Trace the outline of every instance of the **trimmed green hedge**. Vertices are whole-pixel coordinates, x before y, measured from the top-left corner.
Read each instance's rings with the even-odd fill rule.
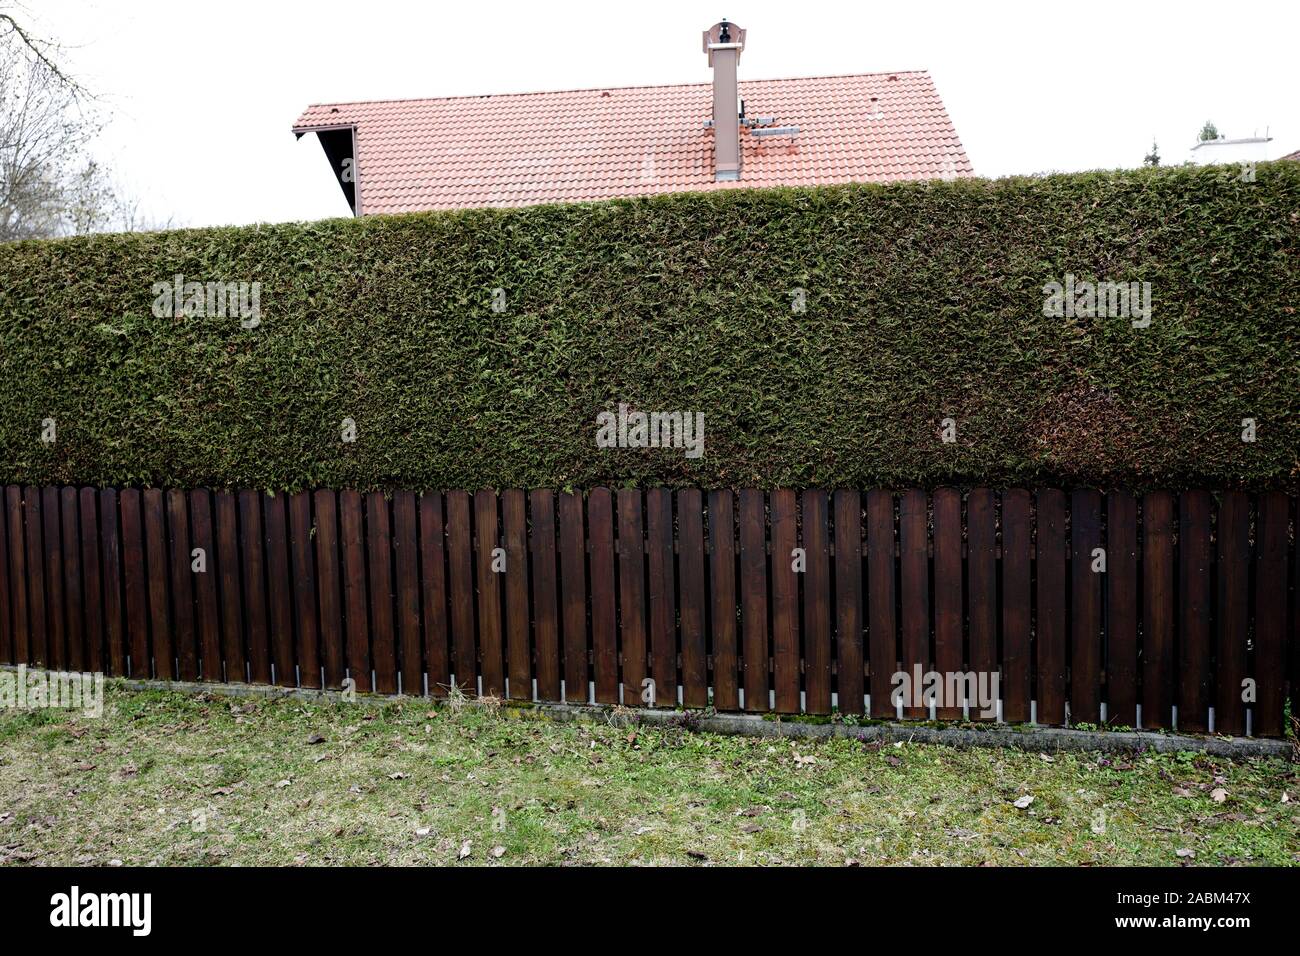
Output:
[[[818,486],[1049,482],[1113,485],[1297,487],[1300,448],[1300,163],[1261,164],[1252,184],[1227,167],[783,190],[740,190],[599,203],[24,242],[0,248],[0,481],[263,487],[578,487],[611,484]],[[705,454],[690,459],[679,449],[598,449],[596,416],[625,402],[640,410],[703,412]],[[261,326],[244,330],[237,319],[155,317],[153,285],[178,274],[194,280],[260,281]],[[1065,277],[1152,283],[1152,324],[1139,329],[1127,318],[1044,318],[1044,286]],[[793,288],[806,289],[806,313],[792,312]],[[357,441],[341,441],[342,419],[356,421]],[[1256,419],[1256,442],[1242,441],[1242,419]],[[44,419],[55,419],[56,441],[40,441]],[[955,422],[956,442],[941,440],[941,419]],[[505,289],[505,312],[492,311],[492,289]]]

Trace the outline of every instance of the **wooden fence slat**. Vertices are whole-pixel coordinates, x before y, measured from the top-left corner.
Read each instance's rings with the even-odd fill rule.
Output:
[[[1071,554],[1070,705],[1072,722],[1100,723],[1100,692],[1102,633],[1102,592],[1105,572],[1093,569],[1094,562],[1105,556],[1096,553],[1101,547],[1101,494],[1094,489],[1075,489],[1071,495]]]
[[[101,577],[103,602],[104,638],[106,649],[106,662],[112,675],[126,676],[127,640],[123,624],[120,529],[118,510],[118,494],[115,488],[104,488],[98,492],[101,539]]]
[[[530,643],[531,615],[529,600],[529,583],[527,505],[525,492],[517,488],[502,491],[501,502],[506,555],[509,569],[505,582],[506,596],[506,619],[509,692],[511,698],[521,700],[533,700],[532,652]]]
[[[1064,493],[1056,489],[1040,489],[1037,494],[1037,616],[1036,639],[1037,669],[1037,721],[1042,724],[1060,725],[1065,722],[1067,625],[1066,608],[1067,589],[1065,544],[1066,500]]]
[[[1207,491],[1184,491],[1180,498],[1179,560],[1179,660],[1178,729],[1202,733],[1208,729],[1209,707],[1212,699],[1210,681],[1212,629],[1212,592],[1211,497]]]
[[[78,489],[68,486],[60,489],[60,501],[62,542],[63,580],[64,587],[67,643],[67,665],[72,671],[81,672],[85,670],[84,620],[86,601],[82,591],[82,580]]]
[[[1175,611],[1174,597],[1175,577],[1173,547],[1174,499],[1170,492],[1156,491],[1143,496],[1143,563],[1142,708],[1141,721],[1143,729],[1171,727],[1172,723]]]
[[[275,684],[283,686],[297,686],[297,673],[292,612],[294,585],[290,571],[285,494],[278,493],[264,497],[264,524],[266,553],[265,562],[268,584],[269,625],[274,667],[273,674]]]
[[[1132,727],[1137,723],[1136,710],[1138,687],[1138,522],[1136,497],[1126,492],[1116,491],[1107,494],[1107,518],[1106,627],[1107,635],[1106,676],[1108,721],[1114,725]]]
[[[1295,559],[1292,563],[1294,573],[1292,593],[1296,596],[1295,612],[1292,616],[1292,626],[1290,638],[1290,659],[1291,663],[1290,686],[1291,693],[1290,700],[1291,708],[1290,712],[1293,718],[1300,719],[1300,511],[1298,509],[1296,519],[1296,552]],[[1300,499],[1296,506],[1300,508]]]
[[[933,494],[935,670],[944,677],[936,714],[939,719],[957,719],[963,716],[962,700],[945,700],[949,684],[948,675],[964,672],[963,632],[964,618],[962,561],[962,502],[960,492],[952,488],[937,488]],[[971,711],[978,710],[977,701],[969,701]]]
[[[640,706],[643,689],[642,683],[647,676],[644,546],[641,495],[638,489],[617,489],[617,502],[620,641],[624,703],[630,706]]]
[[[261,492],[245,490],[238,495],[242,536],[241,544],[244,605],[247,621],[248,666],[252,682],[268,684],[272,681],[264,549]],[[358,689],[369,689],[368,672],[365,685],[358,679]]]
[[[423,600],[424,657],[430,695],[444,696],[447,692],[450,680],[450,657],[448,645],[448,614],[445,542],[442,499],[438,492],[421,494],[419,504],[422,596]]]
[[[619,680],[616,592],[612,495],[608,488],[595,488],[589,494],[587,508],[590,544],[591,620],[595,690],[596,703],[615,704],[619,702],[618,686]]]
[[[474,494],[475,554],[475,573],[477,584],[478,607],[477,630],[483,696],[500,697],[505,695],[505,675],[503,661],[504,638],[502,612],[502,576],[494,552],[501,545],[496,493],[490,490],[480,490]],[[508,576],[515,571],[507,565],[504,573]]]
[[[754,489],[741,489],[739,497],[740,521],[740,577],[744,691],[744,706],[747,711],[764,712],[770,709],[769,684],[768,612],[767,540],[764,492]]]
[[[419,544],[417,530],[417,507],[414,492],[398,491],[393,495],[393,535],[392,540],[395,563],[395,584],[400,657],[401,661],[401,689],[403,694],[416,696],[424,694],[424,675],[421,628],[421,586],[419,576]]]
[[[887,718],[896,716],[896,709],[891,699],[894,688],[892,678],[899,665],[898,624],[896,587],[897,571],[894,499],[892,492],[874,489],[867,493],[868,603],[868,638],[870,677],[870,709],[872,717]]]
[[[647,564],[651,676],[655,683],[654,706],[675,707],[677,702],[676,633],[676,602],[675,598],[672,499],[670,491],[654,487],[646,492]]]
[[[31,636],[29,615],[27,550],[24,515],[23,492],[19,486],[9,485],[5,491],[8,531],[9,570],[10,578],[6,585],[10,593],[13,621],[12,663],[27,663],[30,659]]]
[[[1032,628],[1032,564],[1033,550],[1032,501],[1030,493],[1024,489],[1007,489],[1002,496],[1002,610],[1003,646],[1000,684],[1003,698],[1003,719],[1009,723],[1025,723],[1031,718],[1032,682],[1034,671],[1031,640]]]
[[[338,501],[342,563],[343,600],[346,636],[347,675],[353,680],[358,691],[370,691],[372,684],[372,668],[370,654],[363,511],[364,507],[361,494],[351,489],[339,492]]]
[[[145,489],[142,494],[142,508],[144,528],[146,563],[148,579],[148,603],[155,676],[159,679],[170,680],[176,678],[177,666],[167,586],[170,564],[163,491],[159,489]]]
[[[16,663],[14,656],[14,626],[10,596],[9,543],[7,512],[0,512],[0,663]]]
[[[26,561],[29,606],[30,610],[30,639],[26,664],[49,664],[46,604],[44,536],[42,514],[42,496],[39,488],[29,486],[24,489],[23,501],[25,534],[27,550]]]
[[[323,660],[325,686],[332,688],[339,688],[346,675],[346,634],[342,596],[343,582],[340,568],[339,547],[340,534],[336,493],[328,488],[313,492],[313,503],[315,515],[315,554],[318,586],[317,593],[318,600],[321,656]]]
[[[288,504],[291,548],[291,573],[294,584],[294,606],[298,655],[299,681],[302,687],[317,688],[322,686],[321,664],[319,651],[320,621],[316,583],[317,577],[313,551],[313,537],[312,494],[304,491],[290,495]],[[197,535],[199,514],[197,510],[192,512]]]
[[[864,663],[863,644],[864,628],[862,580],[863,576],[862,503],[860,493],[852,489],[838,489],[833,493],[834,525],[836,619],[835,623],[837,672],[836,677],[837,704],[840,713],[858,715],[864,714]]]
[[[66,629],[65,592],[63,570],[63,555],[59,492],[56,487],[45,487],[42,491],[41,515],[43,524],[44,563],[45,567],[44,582],[46,594],[46,620],[47,634],[46,649],[50,667],[59,670],[65,669],[68,661]]]
[[[832,680],[830,588],[831,584],[828,521],[828,496],[826,490],[814,489],[801,492],[802,546],[805,550],[807,566],[803,581],[804,589],[803,610],[805,709],[810,714],[830,714],[832,702]]]
[[[562,493],[558,500],[564,661],[564,700],[585,705],[589,700],[586,552],[584,501],[581,494]]]
[[[546,489],[537,489],[530,492],[530,508],[532,532],[531,549],[533,576],[532,602],[534,613],[537,692],[539,700],[559,701],[561,697],[560,676],[560,659],[557,585],[555,512],[553,491]]]
[[[202,550],[204,570],[194,572],[193,580],[195,592],[197,637],[201,676],[204,681],[217,682],[222,681],[222,667],[220,617],[217,582],[218,572],[218,556],[214,543],[210,494],[206,489],[197,489],[190,492],[190,515],[192,530],[191,547]]]
[[[665,488],[651,488],[646,493],[646,512],[648,555],[648,592],[652,677],[655,683],[654,706],[673,708],[678,700],[675,575],[672,494]]]
[[[708,499],[711,634],[711,646],[713,685],[713,705],[720,710],[739,710],[739,682],[737,650],[736,554],[735,537],[735,500],[731,490],[711,490]]]
[[[446,492],[446,540],[449,574],[449,586],[452,657],[452,671],[456,685],[464,692],[474,694],[477,688],[477,667],[473,602],[474,590],[469,496],[467,492],[456,490]]]
[[[80,536],[82,573],[84,584],[83,598],[85,610],[85,642],[86,652],[85,667],[93,673],[112,672],[104,652],[104,638],[106,621],[101,568],[101,528],[98,516],[98,496],[95,488],[86,487],[79,490]]]
[[[242,682],[250,680],[244,633],[244,621],[241,570],[244,562],[238,523],[238,500],[230,492],[217,492],[214,497],[215,530],[219,589],[221,609],[221,647],[225,681]],[[126,525],[127,491],[123,491],[121,498],[124,530]],[[127,582],[128,607],[130,600],[130,586]]]
[[[986,488],[976,488],[969,493],[967,504],[967,587],[969,610],[969,668],[979,677],[988,674],[988,687],[993,688],[991,677],[998,672],[997,638],[998,634],[997,552],[996,501],[994,492]],[[996,701],[987,701],[983,707],[970,706],[970,719],[991,719],[996,716]]]
[[[194,622],[193,579],[187,496],[183,490],[168,489],[165,498],[168,519],[169,547],[167,568],[171,584],[172,639],[177,661],[177,671],[181,680],[193,681],[198,679],[198,656]]]
[[[681,664],[684,707],[697,709],[708,707],[708,671],[706,633],[706,604],[703,509],[702,495],[698,489],[683,489],[677,492],[678,544],[678,561],[680,596]]]
[[[366,494],[366,537],[369,595],[371,652],[371,666],[374,671],[375,690],[379,693],[392,694],[397,692],[397,670],[391,563],[392,559],[392,546],[388,503],[383,493],[378,491]]]
[[[769,495],[771,548],[772,653],[774,674],[775,710],[781,713],[799,713],[801,709],[799,627],[799,575],[792,566],[797,542],[797,502],[795,492],[788,489],[775,489]]]
[[[147,594],[148,582],[146,571],[142,519],[141,492],[136,489],[123,489],[120,494],[122,567],[123,571],[126,636],[130,643],[129,673],[131,677],[146,679],[152,676],[149,635]],[[33,620],[36,612],[33,605]]]
[[[916,675],[930,669],[930,605],[927,496],[924,491],[912,489],[902,493],[899,511],[899,527],[901,596],[900,616],[902,632],[902,670],[913,680],[912,699],[904,702],[904,716],[928,717],[928,707],[911,705],[922,693],[916,685]]]
[[[1247,651],[1249,639],[1250,506],[1249,495],[1238,490],[1223,493],[1217,524],[1217,571],[1216,666],[1215,728],[1216,733],[1239,735],[1245,732],[1245,705],[1242,699],[1242,683],[1247,675]]]
[[[1287,557],[1289,500],[1280,492],[1267,492],[1259,495],[1257,521],[1255,653],[1254,670],[1257,698],[1254,708],[1253,733],[1259,736],[1280,736],[1284,733],[1283,686],[1286,671],[1285,650],[1287,615]]]

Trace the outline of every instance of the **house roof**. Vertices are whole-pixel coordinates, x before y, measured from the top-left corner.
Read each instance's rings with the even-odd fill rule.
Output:
[[[928,72],[917,71],[739,82],[746,117],[773,117],[778,125],[798,127],[796,136],[755,137],[749,128],[741,128],[743,169],[739,182],[715,182],[712,167],[713,132],[704,126],[712,112],[712,83],[313,105],[294,122],[294,133],[354,128],[359,214],[391,213],[421,210],[593,200],[678,191],[885,181],[974,175],[972,167]]]
[[[1300,161],[1300,150],[1286,155],[1279,158],[1286,160],[1293,160]]]

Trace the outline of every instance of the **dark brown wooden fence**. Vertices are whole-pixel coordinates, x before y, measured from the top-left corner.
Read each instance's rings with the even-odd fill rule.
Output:
[[[643,704],[645,681],[654,681],[657,706],[821,714],[893,716],[891,677],[900,670],[999,672],[1003,719],[1060,723],[1113,723],[1164,728],[1216,731],[1274,736],[1284,733],[1284,700],[1299,686],[1293,500],[1280,493],[1155,492],[1142,497],[1085,490],[790,491],[594,490],[585,495],[521,490],[384,495],[322,490],[291,495],[9,486],[0,513],[0,660],[132,676],[340,688],[349,677],[361,691],[446,694],[454,682],[466,691],[522,699]],[[1255,700],[1242,700],[1247,679],[1255,681]],[[907,716],[929,716],[907,702]]]

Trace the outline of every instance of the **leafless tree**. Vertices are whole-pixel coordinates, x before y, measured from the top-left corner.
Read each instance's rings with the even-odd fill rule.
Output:
[[[64,231],[66,205],[76,184],[78,159],[98,128],[76,108],[75,95],[47,66],[0,49],[0,240],[57,235]]]
[[[121,231],[167,227],[144,219],[137,200],[129,199],[107,169],[88,155],[87,148],[103,125],[94,98],[63,64],[62,48],[22,24],[14,5],[0,1],[0,241],[114,230]]]

